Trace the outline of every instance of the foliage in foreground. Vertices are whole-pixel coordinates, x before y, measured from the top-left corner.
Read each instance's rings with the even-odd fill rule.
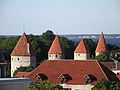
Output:
[[[32,66],[24,67],[20,66],[19,69],[18,67],[16,71],[15,69],[15,73],[14,71],[13,76],[15,76],[17,72],[29,72],[33,70],[33,67]]]
[[[102,80],[98,82],[92,89],[93,90],[120,90],[120,82],[115,81],[113,82],[109,82],[105,80]]]
[[[33,90],[70,90],[72,89],[63,88],[63,87],[59,85],[53,84],[48,81],[44,82],[40,81],[36,82],[38,81],[30,83],[28,87]]]

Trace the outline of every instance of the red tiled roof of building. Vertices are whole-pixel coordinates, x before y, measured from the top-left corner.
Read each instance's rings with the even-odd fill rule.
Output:
[[[102,32],[101,34],[97,45],[96,52],[105,52],[107,49],[106,40],[105,42],[104,34]]]
[[[11,54],[11,56],[35,56],[35,52],[30,43],[28,39],[26,34],[24,32],[23,34],[20,38],[17,44]]]
[[[60,44],[58,37],[59,36],[56,36],[49,50],[48,54],[63,54]]]
[[[88,50],[86,44],[82,38],[74,52],[77,53],[88,53]]]
[[[71,78],[71,80],[69,80],[65,83],[70,84],[74,84],[72,85],[78,84],[83,85],[85,84],[85,80],[84,79],[86,75],[91,75],[97,79],[93,81],[92,84],[97,84],[95,83],[101,79],[111,80],[110,79],[108,75],[114,76],[114,74],[110,74],[113,72],[109,72],[109,74],[104,73],[104,71],[105,70],[108,71],[105,69],[103,71],[103,69],[100,63],[96,60],[46,60],[45,62],[40,65],[30,73],[27,76],[25,76],[34,80],[36,80],[35,76],[41,73],[47,76],[48,80],[52,82],[52,83],[59,84],[60,84],[60,80],[59,79],[60,75],[66,75],[66,74],[70,76]]]
[[[116,75],[119,80],[120,80],[120,74],[118,74]]]
[[[30,72],[17,72],[15,76],[16,77],[20,77],[18,78],[22,77],[26,77]]]

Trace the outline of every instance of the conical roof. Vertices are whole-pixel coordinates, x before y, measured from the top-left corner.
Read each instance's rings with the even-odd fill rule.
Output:
[[[99,39],[96,50],[96,52],[105,52],[107,49],[106,41],[105,40],[103,32],[102,32]]]
[[[59,36],[55,36],[55,38],[49,50],[48,54],[63,54],[60,44],[58,37]]]
[[[24,33],[23,33],[18,42],[11,54],[11,56],[35,56],[35,52],[30,43],[28,39],[26,34]]]
[[[87,45],[86,44],[83,39],[81,39],[77,47],[74,52],[75,53],[88,53]]]

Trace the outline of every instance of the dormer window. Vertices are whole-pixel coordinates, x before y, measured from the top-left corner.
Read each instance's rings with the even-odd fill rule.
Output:
[[[86,75],[85,74],[84,79],[86,84],[91,84],[92,82],[97,80],[98,79],[94,76],[90,74]]]
[[[71,75],[66,74],[62,74],[58,77],[60,80],[61,84],[64,83],[65,83],[69,80],[71,80],[73,79],[69,76]]]
[[[36,75],[35,78],[37,81],[41,81],[46,80],[48,79],[46,75],[44,73],[40,73]]]

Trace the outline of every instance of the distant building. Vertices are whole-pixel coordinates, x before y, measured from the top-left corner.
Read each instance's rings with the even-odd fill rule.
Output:
[[[76,48],[74,52],[74,60],[87,60],[89,57],[89,52],[87,48],[87,46],[83,39],[81,39],[81,40]]]
[[[26,34],[24,32],[23,34],[20,38],[16,46],[12,52],[11,55],[11,77],[13,77],[13,74],[15,70],[21,66],[24,67],[32,66],[35,67],[36,65],[36,56],[35,52],[30,43],[29,39],[28,39]]]
[[[48,55],[48,60],[57,60],[65,58],[64,57],[63,50],[62,52],[61,46],[59,41],[58,36],[56,36],[49,50]]]
[[[101,34],[98,42],[95,53],[96,55],[97,56],[102,53],[103,53],[107,51],[107,47],[106,42],[104,36],[104,34],[102,32]]]
[[[0,90],[32,90],[28,88],[28,85],[33,81],[31,79],[25,78],[0,78]]]
[[[5,77],[6,77],[6,66],[7,62],[6,62],[2,51],[0,49],[0,78]]]

